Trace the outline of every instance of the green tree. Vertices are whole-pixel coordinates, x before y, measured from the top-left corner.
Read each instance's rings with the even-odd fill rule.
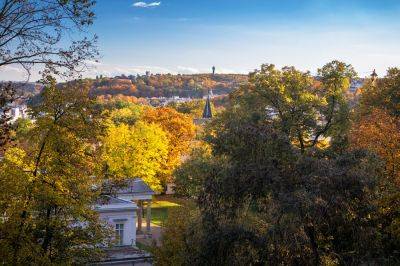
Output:
[[[0,206],[3,217],[0,222],[0,257],[3,264],[23,265],[28,264],[42,265],[57,264],[77,264],[84,263],[99,256],[100,252],[98,244],[104,242],[108,236],[93,207],[98,194],[93,188],[101,182],[93,177],[96,173],[97,151],[94,145],[103,131],[99,115],[93,108],[94,102],[89,96],[89,86],[81,82],[56,86],[54,79],[47,79],[47,84],[41,96],[40,104],[32,108],[32,115],[35,120],[27,140],[30,145],[8,149],[5,157],[0,166],[0,185],[3,190],[0,197]]]
[[[197,247],[196,241],[200,239],[199,237],[201,228],[199,225],[199,213],[190,203],[170,210],[169,209],[168,217],[165,224],[160,247],[153,247],[154,261],[155,265],[163,265],[167,266],[172,265],[176,266],[189,264],[191,260],[190,255],[194,252],[189,252]]]
[[[10,142],[11,136],[11,131],[10,120],[11,118],[9,113],[11,108],[10,109],[10,105],[16,100],[15,89],[10,82],[7,84],[0,84],[0,153],[3,153]]]
[[[201,168],[187,171],[185,163],[181,171],[194,173],[207,169],[203,175],[198,201],[200,212],[200,224],[196,241],[190,242],[193,248],[183,251],[187,260],[182,264],[203,265],[345,265],[398,263],[396,257],[398,245],[389,229],[383,223],[395,225],[398,219],[397,211],[386,211],[382,219],[382,206],[390,206],[380,204],[382,188],[380,184],[385,184],[385,170],[380,159],[368,150],[356,148],[349,149],[346,141],[350,120],[344,93],[354,72],[350,66],[334,61],[319,69],[320,77],[315,80],[307,73],[302,73],[292,68],[284,68],[281,72],[269,65],[250,75],[248,84],[233,93],[230,107],[208,125],[206,139],[213,151],[209,159],[198,164]],[[320,138],[335,145],[334,153],[323,146]],[[385,240],[390,240],[390,245],[384,244]],[[395,231],[397,226],[388,226]]]
[[[242,108],[247,112],[251,112],[254,117],[260,117],[274,122],[302,152],[318,145],[324,145],[331,138],[339,138],[338,133],[347,121],[348,109],[345,94],[355,73],[351,66],[338,61],[333,61],[318,70],[320,81],[314,80],[308,72],[301,72],[292,67],[285,67],[281,70],[277,70],[274,65],[263,65],[260,70],[250,74],[248,83],[233,93],[234,108]]]
[[[190,154],[188,159],[183,162],[174,172],[174,190],[177,196],[192,198],[197,198],[199,195],[203,186],[206,177],[207,177],[210,170],[211,162],[212,158],[210,149],[206,147],[200,147],[192,150],[191,154]]]

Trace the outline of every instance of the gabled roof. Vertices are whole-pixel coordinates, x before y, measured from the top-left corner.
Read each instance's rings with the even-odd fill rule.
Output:
[[[103,195],[97,200],[95,208],[98,212],[110,212],[121,211],[128,212],[133,211],[137,209],[137,205],[135,203],[107,195]]]
[[[156,193],[140,178],[135,178],[137,179],[133,179],[127,180],[123,187],[117,190],[117,194],[132,194],[149,195],[153,195]]]

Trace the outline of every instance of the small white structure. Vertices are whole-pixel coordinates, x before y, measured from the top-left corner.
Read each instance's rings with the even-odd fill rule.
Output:
[[[147,202],[146,223],[146,235],[151,237],[150,229],[151,215],[151,204],[152,196],[156,193],[141,179],[129,179],[119,188],[115,192],[111,186],[107,187],[111,190],[105,193],[109,194],[101,197],[98,201],[95,208],[102,220],[106,221],[109,226],[114,229],[116,243],[114,247],[105,248],[106,258],[101,261],[95,262],[92,265],[116,265],[120,266],[131,265],[151,265],[152,259],[151,255],[141,250],[136,247],[136,239],[138,234],[143,234],[142,229],[143,202]]]
[[[146,234],[150,236],[151,234],[151,208],[152,198],[155,193],[142,179],[138,178],[126,181],[125,186],[119,189],[116,193],[118,198],[122,199],[127,201],[136,202],[137,206],[137,234],[143,234],[142,227],[142,220],[144,203],[146,203]]]
[[[135,203],[128,201],[109,196],[104,196],[99,202],[95,209],[100,213],[100,218],[108,223],[115,230],[116,244],[118,246],[136,246],[136,225],[137,215],[136,217],[137,206]]]

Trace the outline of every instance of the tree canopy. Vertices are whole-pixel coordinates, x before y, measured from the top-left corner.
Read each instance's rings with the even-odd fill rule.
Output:
[[[178,190],[183,196],[196,198],[199,214],[179,224],[179,238],[173,239],[167,235],[164,244],[156,254],[161,259],[174,246],[177,250],[170,260],[179,261],[180,265],[282,265],[327,265],[398,264],[397,254],[400,248],[398,238],[398,185],[392,177],[398,154],[396,143],[398,123],[384,111],[374,111],[368,116],[352,115],[348,101],[346,92],[355,73],[351,66],[339,61],[333,61],[322,67],[317,78],[288,66],[278,71],[273,65],[263,65],[260,70],[249,75],[249,82],[231,94],[229,107],[208,124],[204,139],[211,148],[211,155],[194,154],[177,170]],[[394,139],[389,139],[386,135],[394,135]]]
[[[42,100],[40,104],[32,108],[32,116],[35,122],[29,132],[28,145],[8,148],[4,160],[0,165],[0,185],[3,189],[0,198],[0,208],[4,218],[0,224],[0,245],[1,261],[5,264],[37,264],[84,263],[100,255],[98,244],[108,240],[109,236],[105,227],[103,227],[93,206],[99,194],[94,188],[102,183],[100,177],[96,178],[98,171],[98,150],[94,147],[103,131],[100,114],[94,109],[94,100],[88,97],[89,89],[87,84],[79,82],[61,87],[56,87],[54,79],[49,79],[42,95]]]

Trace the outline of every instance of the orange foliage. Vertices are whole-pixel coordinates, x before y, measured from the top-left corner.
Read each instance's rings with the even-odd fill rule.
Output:
[[[166,165],[166,180],[170,180],[172,172],[180,163],[181,156],[182,156],[189,150],[189,146],[190,142],[194,139],[195,135],[195,127],[191,118],[187,115],[178,112],[174,109],[165,107],[161,107],[159,108],[146,108],[142,117],[143,120],[149,123],[154,123],[160,125],[162,129],[166,132],[169,140],[169,146],[168,157]]]
[[[350,136],[351,145],[355,148],[363,148],[374,152],[384,160],[386,164],[386,171],[389,177],[398,185],[400,185],[400,121],[398,118],[391,116],[384,111],[379,109],[374,109],[371,113],[361,118],[353,127]]]

